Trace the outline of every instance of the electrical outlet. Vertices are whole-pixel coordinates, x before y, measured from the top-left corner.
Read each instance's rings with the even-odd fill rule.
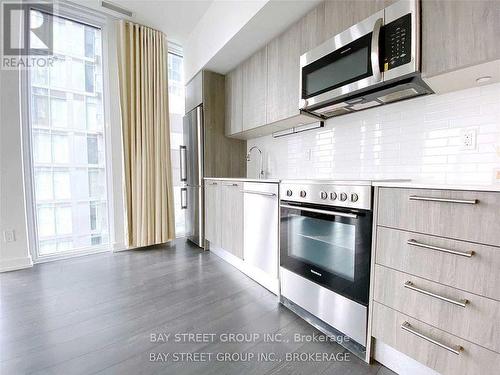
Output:
[[[4,240],[6,242],[14,242],[15,240],[15,234],[14,230],[7,230],[3,232]]]
[[[461,138],[462,136],[462,141],[461,146],[462,150],[475,150],[476,148],[476,140],[477,130],[472,128],[470,129],[465,129],[462,133]]]

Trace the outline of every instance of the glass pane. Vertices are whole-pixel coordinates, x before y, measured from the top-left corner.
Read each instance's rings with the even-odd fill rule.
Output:
[[[41,237],[53,236],[55,233],[55,225],[54,212],[54,208],[49,206],[40,206],[38,209],[37,225],[38,227],[38,236]]]
[[[68,127],[68,107],[66,99],[52,98],[51,101],[51,115],[52,127],[61,127],[65,128]]]
[[[102,79],[101,52],[101,30],[91,26],[54,16],[46,16],[54,19],[55,64],[45,69],[34,69],[30,71],[31,92],[30,109],[34,167],[34,192],[39,256],[71,251],[109,244],[105,152],[103,125]],[[37,44],[33,38],[30,43]]]
[[[294,215],[289,217],[287,221],[289,237],[288,242],[288,252],[291,257],[298,258],[304,261],[350,280],[354,280],[355,262],[355,225],[303,216]]]
[[[54,198],[57,200],[63,200],[71,198],[71,192],[70,173],[66,169],[62,171],[55,171],[53,179],[54,179]]]
[[[51,144],[51,138],[50,133],[42,132],[35,132],[33,139],[33,150],[34,154],[33,158],[35,164],[40,163],[49,163],[52,161]]]
[[[48,116],[49,118],[48,111],[48,97],[39,95],[34,95],[32,104],[33,108],[33,115],[32,119],[33,123],[33,127],[48,127],[49,121]]]
[[[85,114],[85,104],[84,97],[75,95],[72,102],[73,108],[73,127],[76,129],[85,129],[86,127]]]
[[[85,89],[85,79],[86,71],[84,61],[72,60],[72,65],[71,63],[72,69],[71,75],[72,79],[72,89],[75,90],[80,91],[84,91]]]
[[[64,235],[72,233],[72,211],[71,206],[60,206],[56,208],[56,230],[58,235]]]
[[[179,176],[180,172],[179,146],[183,144],[183,123],[182,118],[184,114],[184,95],[183,72],[183,58],[170,52],[168,55],[168,82],[169,100],[170,122],[170,135],[173,177],[175,214],[175,221],[176,235],[179,237],[185,235],[185,210],[181,210],[180,199],[180,192],[181,184]]]
[[[36,199],[40,201],[53,199],[53,186],[52,173],[50,169],[38,169],[35,173],[35,179]]]
[[[305,85],[306,95],[312,95],[330,87],[334,87],[339,84],[364,75],[367,73],[368,52],[368,48],[363,48],[348,54],[344,57],[334,61],[329,64],[314,70],[306,75],[306,80]]]
[[[93,135],[88,135],[87,138],[87,156],[88,164],[98,164],[99,161],[98,146],[97,136]]]
[[[53,159],[53,163],[69,163],[69,135],[55,134],[52,137]]]

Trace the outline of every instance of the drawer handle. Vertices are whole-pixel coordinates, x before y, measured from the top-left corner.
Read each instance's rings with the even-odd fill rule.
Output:
[[[474,253],[473,251],[466,251],[466,252],[435,246],[422,243],[417,241],[413,239],[409,239],[408,241],[407,239],[407,244],[428,249],[439,251],[447,253],[462,256],[471,258]]]
[[[464,350],[462,346],[459,345],[451,346],[444,344],[424,334],[417,331],[413,328],[409,322],[405,321],[401,326],[402,329],[415,335],[440,347],[445,349],[457,355],[458,355]]]
[[[404,283],[404,287],[432,297],[436,298],[449,303],[465,308],[469,301],[466,299],[457,300],[442,296],[415,286],[412,281],[407,281]]]
[[[235,187],[240,186],[236,183],[222,183],[223,186]]]
[[[479,203],[479,200],[475,199],[471,200],[458,199],[446,198],[431,197],[415,196],[409,196],[409,200],[427,201],[438,202],[452,203],[465,204],[469,204],[471,205]]]

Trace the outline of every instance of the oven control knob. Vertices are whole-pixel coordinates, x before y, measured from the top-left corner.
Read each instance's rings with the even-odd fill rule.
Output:
[[[352,193],[351,196],[351,202],[357,202],[359,198],[357,194],[356,193]]]
[[[321,199],[326,200],[328,198],[328,194],[324,191],[321,191],[320,194]]]
[[[330,199],[332,200],[336,200],[337,198],[337,193],[335,192],[331,192],[330,195]]]
[[[342,201],[346,201],[347,199],[347,194],[345,193],[341,193],[340,196],[340,200]]]
[[[300,197],[305,198],[306,196],[306,191],[302,190],[301,192],[300,190]]]
[[[286,192],[286,194],[288,197],[292,196],[293,192],[292,194],[292,190],[288,189]]]

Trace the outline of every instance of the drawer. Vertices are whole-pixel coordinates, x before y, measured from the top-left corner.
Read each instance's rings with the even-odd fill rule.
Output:
[[[376,339],[413,358],[419,362],[445,375],[495,374],[500,365],[500,355],[494,352],[474,344],[426,324],[381,304],[374,302],[373,307],[373,329],[372,334]],[[406,328],[412,330],[413,333],[401,328],[405,322],[409,323]],[[456,354],[442,346],[448,347],[452,350],[458,350],[457,346],[462,348]],[[428,339],[434,340],[434,342],[428,341]]]
[[[379,188],[378,224],[384,226],[469,241],[496,246],[500,246],[500,193],[484,192],[417,189]]]
[[[376,240],[376,263],[447,285],[484,296],[492,298],[500,301],[500,248],[409,232],[378,226]],[[428,245],[463,253],[472,251],[473,255],[469,257],[421,246]],[[408,245],[409,240],[414,240],[418,244]]]
[[[500,353],[500,302],[429,281],[381,266],[377,264],[375,268],[374,300],[426,323],[462,338]],[[455,302],[465,303],[464,306],[455,304]]]

